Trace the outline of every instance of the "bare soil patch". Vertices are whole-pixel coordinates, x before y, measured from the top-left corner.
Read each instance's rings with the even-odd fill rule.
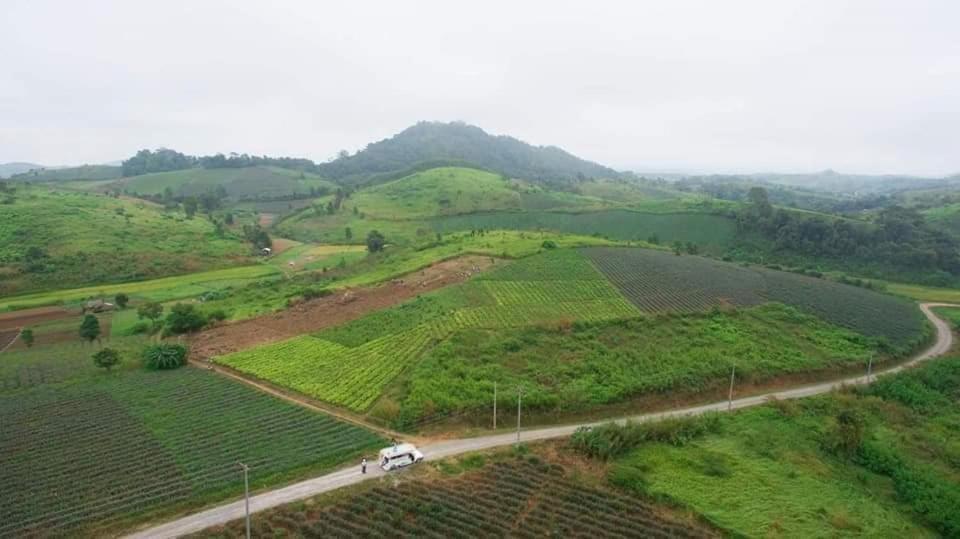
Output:
[[[47,322],[75,316],[77,314],[60,307],[38,307],[40,308],[27,309],[8,312],[0,313],[0,330],[19,328],[36,325],[43,322]]]
[[[266,343],[278,341],[351,321],[374,311],[395,305],[423,293],[465,280],[475,274],[477,269],[483,271],[493,263],[491,257],[470,255],[443,261],[423,269],[375,286],[343,289],[333,295],[301,303],[283,311],[217,327],[198,333],[190,339],[191,352],[193,359],[207,359]]]

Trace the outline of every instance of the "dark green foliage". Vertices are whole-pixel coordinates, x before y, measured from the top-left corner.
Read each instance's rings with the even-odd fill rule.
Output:
[[[545,249],[556,249],[557,247],[557,243],[552,240],[546,240],[542,243],[542,247]]]
[[[696,417],[682,417],[670,418],[659,421],[639,423],[627,422],[622,424],[610,422],[599,426],[579,428],[571,438],[571,444],[574,449],[589,457],[607,460],[625,455],[643,443],[652,442],[665,443],[676,446],[681,446],[692,440],[707,434],[720,432],[722,425],[720,417],[715,414]]]
[[[79,334],[81,338],[90,342],[96,339],[99,339],[101,331],[98,319],[94,315],[88,314],[83,317],[79,331]]]
[[[125,309],[129,301],[129,298],[127,294],[121,292],[121,293],[116,294],[114,299],[117,306],[121,309]]]
[[[171,309],[166,318],[165,325],[165,331],[174,334],[183,334],[201,329],[207,322],[207,317],[192,304],[177,303]]]
[[[367,234],[366,243],[368,252],[373,253],[382,251],[385,245],[385,237],[378,230],[372,230]]]
[[[34,340],[34,334],[33,330],[29,328],[26,328],[21,331],[20,338],[28,348],[32,347]]]
[[[263,230],[259,223],[252,224],[254,225],[246,224],[243,225],[243,232],[245,239],[253,245],[255,249],[259,250],[264,248],[268,248],[272,247],[272,241],[267,232]]]
[[[876,473],[888,476],[892,479],[898,497],[909,504],[912,509],[946,537],[960,537],[960,488],[935,469],[918,462],[908,461],[899,454],[896,448],[879,441],[870,441],[861,447],[858,460],[866,468]]]
[[[162,315],[164,308],[162,304],[154,302],[147,302],[139,306],[137,310],[138,317],[141,319],[148,319],[155,323]]]
[[[750,204],[738,214],[738,223],[742,231],[759,233],[773,242],[773,250],[809,256],[859,261],[870,264],[880,263],[902,270],[929,273],[933,270],[943,272],[955,278],[960,275],[960,241],[928,225],[923,215],[915,209],[893,206],[880,210],[873,225],[834,217],[818,217],[787,210],[773,210],[766,198],[766,192],[762,187],[751,188]]]
[[[150,173],[187,169],[196,165],[197,159],[169,149],[159,149],[155,151],[146,149],[138,151],[136,155],[122,162],[122,173],[124,177],[132,176]]]
[[[894,376],[884,377],[864,391],[872,395],[901,403],[919,413],[931,414],[950,406],[951,402],[960,399],[960,361],[938,361],[917,369],[912,369]]]
[[[110,371],[112,367],[120,363],[120,356],[119,352],[111,348],[103,348],[92,355],[93,362],[97,367],[104,368],[109,371]]]
[[[142,360],[145,367],[149,370],[166,370],[175,369],[185,365],[187,361],[188,351],[187,347],[181,344],[171,343],[161,343],[149,345],[143,349],[142,356]]]
[[[839,456],[851,457],[859,450],[863,442],[866,425],[866,416],[855,407],[849,406],[840,410],[827,429],[822,442],[825,449]]]
[[[549,183],[568,184],[594,177],[615,178],[621,176],[616,171],[576,157],[556,147],[535,147],[508,136],[492,136],[477,127],[461,123],[421,122],[388,139],[370,144],[364,150],[353,155],[343,154],[333,162],[317,165],[321,174],[344,183],[368,183],[372,180],[381,181],[400,171],[404,172],[425,162],[434,168],[438,161],[451,162],[462,161],[513,177]]]

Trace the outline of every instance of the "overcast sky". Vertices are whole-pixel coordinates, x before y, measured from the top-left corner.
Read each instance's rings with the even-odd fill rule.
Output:
[[[90,1],[2,0],[0,7],[0,161],[27,161],[50,165],[92,163],[123,159],[141,148],[170,147],[191,154],[242,152],[327,159],[342,148],[353,152],[421,120],[461,120],[535,144],[560,146],[578,155],[618,168],[726,172],[839,170],[844,172],[942,174],[960,171],[960,1],[727,1],[436,2]]]

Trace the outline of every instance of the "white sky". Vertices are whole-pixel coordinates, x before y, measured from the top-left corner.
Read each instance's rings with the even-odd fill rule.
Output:
[[[831,167],[844,172],[946,174],[960,171],[960,1],[675,1],[625,2],[441,1],[435,2],[93,1],[1,0],[0,5],[0,161],[29,161],[52,165],[102,162],[124,158],[141,148],[167,146],[195,155],[230,151],[327,159],[341,149],[354,151],[421,120],[461,120],[536,144],[552,144],[616,168],[701,171],[811,171]]]

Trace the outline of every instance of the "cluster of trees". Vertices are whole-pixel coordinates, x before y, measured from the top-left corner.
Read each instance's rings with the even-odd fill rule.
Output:
[[[244,224],[242,228],[244,237],[248,241],[258,250],[266,248],[272,247],[272,241],[268,234],[257,222],[253,224]]]
[[[136,155],[122,162],[122,175],[126,177],[156,172],[163,172],[187,169],[196,166],[197,162],[196,157],[186,155],[171,149],[162,148],[155,151],[147,149],[138,151]]]
[[[366,183],[370,177],[411,169],[421,163],[460,161],[513,177],[549,183],[566,184],[594,177],[617,178],[619,173],[601,165],[578,158],[556,147],[537,147],[507,136],[493,136],[477,127],[458,122],[451,123],[421,122],[390,138],[368,145],[366,149],[351,156],[344,151],[333,161],[318,165],[319,172],[326,177],[349,183]]]
[[[960,244],[948,235],[927,225],[923,216],[914,209],[897,206],[890,206],[879,211],[874,223],[859,223],[847,219],[814,217],[772,207],[765,188],[755,187],[749,191],[749,204],[736,215],[741,230],[757,232],[773,241],[775,249],[814,257],[853,258],[870,263],[880,263],[906,270],[925,271],[934,270],[940,272],[947,281],[960,275]]]
[[[273,166],[295,170],[310,171],[316,169],[316,164],[311,160],[303,158],[256,156],[245,154],[230,153],[228,157],[223,154],[219,153],[211,156],[203,156],[198,159],[200,166],[210,169],[217,168],[240,168],[254,166]]]
[[[199,166],[207,169],[220,168],[240,168],[254,166],[271,166],[304,171],[317,171],[317,166],[312,160],[301,158],[257,156],[232,153],[227,156],[219,153],[211,156],[193,156],[184,154],[171,149],[162,148],[154,151],[147,149],[140,150],[132,157],[122,162],[121,170],[124,177],[134,176],[148,173],[181,170]]]

